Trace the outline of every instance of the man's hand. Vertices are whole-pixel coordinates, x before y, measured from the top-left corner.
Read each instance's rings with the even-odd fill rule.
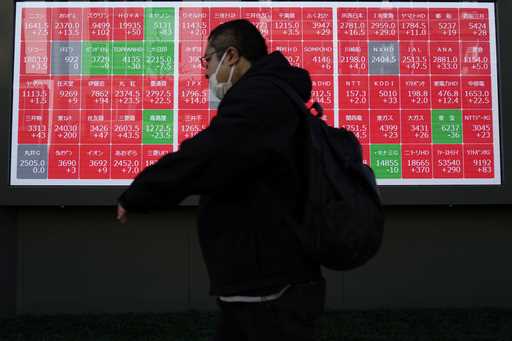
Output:
[[[127,216],[128,212],[118,203],[117,208],[117,219],[123,224],[127,222]]]

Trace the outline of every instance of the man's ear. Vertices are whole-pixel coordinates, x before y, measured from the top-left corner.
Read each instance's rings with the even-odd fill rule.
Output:
[[[238,49],[234,47],[230,47],[226,50],[227,52],[227,56],[226,54],[227,61],[230,67],[231,66],[237,64],[240,59],[240,55]]]

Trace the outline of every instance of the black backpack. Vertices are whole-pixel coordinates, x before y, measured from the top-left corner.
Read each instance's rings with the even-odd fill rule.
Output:
[[[313,115],[295,90],[285,82],[272,78],[272,82],[280,88],[301,109],[301,128],[305,135],[303,159],[305,163],[306,189],[303,204],[303,214],[301,218],[289,219],[306,254],[316,262],[332,270],[349,270],[362,266],[378,253],[383,236],[384,214],[373,170],[362,162],[362,147],[353,133],[343,128],[334,128],[327,125],[321,118],[323,111],[317,102],[312,107],[317,111],[317,115]]]

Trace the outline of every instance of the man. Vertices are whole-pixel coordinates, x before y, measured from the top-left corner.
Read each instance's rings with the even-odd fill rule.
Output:
[[[277,77],[289,83],[306,102],[310,98],[311,80],[307,71],[291,66],[280,52],[268,54],[265,41],[256,27],[246,20],[235,20],[220,25],[210,33],[205,53],[202,59],[211,92],[220,99],[218,114],[207,128],[194,137],[183,142],[177,152],[168,154],[138,175],[129,188],[119,199],[118,218],[126,222],[127,212],[163,207],[177,204],[190,194],[201,194],[198,218],[198,231],[202,251],[210,279],[210,294],[218,297],[217,301],[221,309],[221,317],[215,341],[243,340],[314,340],[315,323],[323,310],[325,294],[325,284],[319,267],[304,255],[286,217],[298,217],[302,193],[303,178],[300,157],[303,140],[300,129],[300,112],[283,92],[271,82],[271,77]]]

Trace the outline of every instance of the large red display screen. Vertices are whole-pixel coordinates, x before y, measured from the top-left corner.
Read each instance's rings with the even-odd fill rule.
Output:
[[[494,6],[488,3],[431,2],[427,3],[401,2],[275,2],[244,3],[238,2],[161,2],[21,2],[16,7],[11,165],[11,185],[127,185],[136,174],[168,152],[176,151],[183,140],[192,137],[207,126],[216,113],[199,60],[204,53],[208,32],[220,23],[237,18],[246,18],[258,27],[266,39],[269,49],[282,51],[292,64],[308,69],[313,81],[313,99],[323,104],[328,124],[352,130],[362,143],[365,162],[372,166],[381,185],[481,185],[501,184],[496,42]]]

